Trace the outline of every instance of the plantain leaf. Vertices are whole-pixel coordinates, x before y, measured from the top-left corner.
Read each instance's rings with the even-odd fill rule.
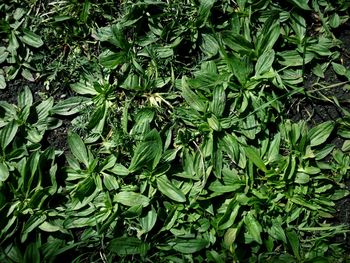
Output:
[[[23,31],[24,35],[22,38],[22,41],[28,45],[33,47],[37,48],[41,47],[44,43],[39,35],[36,34],[28,30],[25,30]]]
[[[262,227],[258,221],[253,214],[252,210],[251,212],[250,210],[244,217],[244,223],[246,226],[248,233],[252,236],[253,240],[260,244],[262,244],[261,234],[262,230]]]
[[[0,146],[4,149],[11,143],[15,136],[19,127],[16,121],[14,120],[13,120],[7,124],[0,132]]]
[[[260,169],[265,172],[267,172],[267,169],[263,161],[258,153],[258,152],[255,148],[251,147],[247,146],[249,147],[244,147],[244,150],[245,154],[248,158],[250,160]]]
[[[135,150],[129,169],[130,172],[134,172],[140,169],[145,165],[149,165],[154,169],[157,165],[160,160],[162,153],[162,142],[159,133],[154,129],[147,134],[142,142],[138,144]]]
[[[68,142],[70,149],[72,153],[78,160],[79,161],[84,164],[86,168],[89,166],[89,160],[87,150],[83,141],[78,134],[72,132],[68,134]]]
[[[181,253],[188,254],[192,254],[197,252],[205,248],[209,243],[207,240],[203,239],[179,239],[175,241],[177,243],[173,246],[174,250],[175,250]]]
[[[139,239],[135,237],[119,237],[110,241],[108,247],[111,252],[115,253],[120,256],[130,255],[145,254],[149,248],[149,247],[150,246],[143,242]]]
[[[189,88],[188,84],[186,80],[186,77],[183,77],[182,80],[182,95],[183,97],[190,106],[192,108],[196,110],[201,112],[205,112],[206,110],[206,105],[202,98],[201,98]]]
[[[323,144],[328,138],[332,132],[334,128],[334,123],[331,121],[327,121],[325,122],[320,124],[310,130],[308,135],[310,140],[310,145],[313,146],[317,146]]]
[[[186,198],[184,194],[181,190],[171,183],[165,175],[163,175],[157,178],[157,186],[160,192],[161,192],[168,197],[173,200],[179,202],[186,202]]]
[[[257,76],[262,75],[270,70],[274,61],[275,55],[275,54],[274,50],[270,50],[266,51],[259,57],[255,66],[255,73]]]
[[[113,200],[126,206],[136,206],[140,205],[144,207],[148,206],[150,199],[147,197],[139,193],[124,191],[125,192],[121,192],[115,195]]]

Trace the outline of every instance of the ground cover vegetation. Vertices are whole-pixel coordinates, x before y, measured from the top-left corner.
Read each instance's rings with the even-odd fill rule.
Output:
[[[350,88],[350,46],[349,1],[305,0],[274,1],[270,0],[140,0],[136,1],[78,0],[50,1],[46,0],[0,1],[0,262],[57,262],[63,259],[77,262],[348,262],[350,247],[349,237],[350,207],[349,193],[350,137],[350,113],[348,92]]]

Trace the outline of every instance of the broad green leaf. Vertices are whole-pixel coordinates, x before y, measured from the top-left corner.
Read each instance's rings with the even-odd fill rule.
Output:
[[[132,159],[129,168],[129,172],[134,172],[140,169],[145,165],[150,165],[153,170],[157,165],[160,160],[162,153],[162,142],[159,133],[154,129],[148,133],[147,133],[143,141],[137,145]]]
[[[301,197],[297,196],[293,196],[293,197],[289,199],[291,201],[296,204],[306,207],[312,210],[318,210],[320,207],[319,206],[306,201]]]
[[[338,14],[336,13],[331,15],[329,20],[329,24],[332,28],[336,28],[340,26],[341,24],[341,20]]]
[[[119,65],[123,64],[126,60],[126,55],[123,51],[117,53],[109,52],[105,52],[100,55],[99,60],[102,66],[103,66],[109,69],[114,69]]]
[[[98,93],[94,87],[94,86],[89,83],[82,81],[75,83],[70,85],[71,89],[75,91],[77,93],[83,95],[97,95]]]
[[[210,14],[210,11],[213,6],[215,2],[215,0],[201,0],[199,1],[200,5],[198,10],[197,21],[199,27],[203,27],[205,24]]]
[[[260,34],[257,39],[256,48],[260,57],[264,52],[268,52],[270,50],[272,50],[281,33],[281,30],[280,25],[278,20],[274,21],[271,20],[270,22],[266,23],[265,24]]]
[[[202,98],[197,95],[196,93],[191,90],[187,82],[187,81],[186,77],[183,77],[181,82],[182,84],[182,93],[181,93],[183,97],[190,106],[192,108],[196,110],[201,112],[205,112],[206,110],[206,105]]]
[[[144,207],[148,206],[150,199],[147,197],[139,193],[125,191],[119,193],[114,196],[113,200],[126,206],[136,206],[140,205]]]
[[[186,202],[186,198],[183,192],[168,180],[168,178],[164,175],[163,175],[157,178],[157,184],[159,191],[171,199],[178,202]]]
[[[297,234],[294,230],[288,230],[286,233],[288,240],[293,252],[295,257],[299,260],[300,258],[300,249],[299,238]]]
[[[128,168],[127,168],[121,164],[117,164],[112,168],[108,170],[114,174],[121,176],[125,176],[129,175],[130,172]]]
[[[37,48],[41,47],[44,43],[39,35],[36,34],[28,30],[24,30],[23,32],[24,34],[22,38],[22,41],[28,45],[32,46],[33,47]]]
[[[332,132],[334,128],[334,122],[330,121],[326,121],[326,122],[320,124],[314,127],[310,130],[308,135],[310,140],[310,145],[313,146],[317,146],[323,144],[328,138]]]
[[[35,80],[31,72],[27,69],[22,69],[21,73],[22,77],[23,77],[27,80],[31,82],[34,82]]]
[[[5,89],[7,85],[6,82],[4,75],[0,74],[0,90]]]
[[[341,150],[345,152],[350,150],[350,140],[345,140],[342,146]]]
[[[244,217],[244,223],[248,232],[257,243],[262,244],[261,234],[262,232],[262,227],[258,221],[253,214],[252,210],[251,212],[250,210]]]
[[[0,182],[5,182],[9,176],[9,171],[7,166],[6,163],[2,162],[0,162]]]
[[[18,107],[22,109],[27,106],[28,107],[30,107],[33,103],[33,97],[32,93],[29,88],[28,86],[25,86],[23,90],[18,96]]]
[[[47,217],[46,215],[40,215],[42,216],[37,215],[35,216],[33,216],[24,224],[21,235],[21,241],[22,243],[26,241],[29,233],[30,233],[45,221]]]
[[[61,228],[59,226],[51,224],[50,222],[46,221],[42,223],[39,227],[40,230],[47,232],[56,232],[60,230]]]
[[[77,199],[81,201],[86,197],[88,197],[92,195],[96,188],[96,185],[94,180],[92,177],[88,177],[86,178],[77,184],[76,189],[74,195]]]
[[[339,75],[341,76],[345,76],[347,72],[347,69],[341,64],[337,64],[339,63],[332,62],[332,66],[334,71]]]
[[[108,190],[110,191],[119,189],[119,186],[117,178],[113,175],[105,174],[103,176],[103,183]]]
[[[103,118],[106,113],[106,104],[105,102],[102,106],[96,107],[90,118],[90,119],[86,127],[89,131],[90,130],[96,127]]]
[[[213,35],[209,34],[202,34],[202,43],[200,47],[204,54],[208,56],[209,58],[216,55],[217,54],[219,50],[219,46],[218,43]]]
[[[234,243],[236,239],[239,232],[239,228],[229,228],[226,232],[224,236],[224,243],[227,247],[231,247]]]
[[[287,243],[287,238],[285,233],[280,223],[275,220],[274,221],[272,226],[268,231],[268,233],[275,239],[283,241],[286,245]]]
[[[7,48],[8,51],[13,54],[16,54],[16,50],[18,49],[19,45],[16,35],[14,31],[13,30],[9,36],[9,44]]]
[[[248,54],[253,53],[254,49],[253,44],[241,35],[237,34],[232,34],[232,32],[230,31],[225,31],[222,33],[222,37],[225,44],[226,45],[233,50],[240,53]]]
[[[309,182],[310,180],[310,176],[308,174],[304,173],[297,173],[296,175],[295,182],[301,184],[305,184]]]
[[[248,158],[250,160],[260,169],[265,172],[267,172],[268,171],[263,161],[258,152],[255,148],[247,146],[248,147],[244,147],[244,150],[245,154]]]
[[[148,211],[148,212],[145,216],[140,218],[140,223],[143,230],[146,233],[152,230],[152,229],[155,225],[157,220],[157,214],[156,210],[152,207],[152,209]]]
[[[245,85],[254,69],[249,57],[237,58],[238,57],[232,55],[228,55],[225,59],[231,72],[232,72],[237,79],[241,85]]]
[[[8,56],[9,54],[9,53],[5,47],[1,46],[0,47],[0,64],[4,62]],[[0,72],[1,74],[1,69]]]
[[[203,239],[178,239],[175,241],[175,245],[173,246],[174,250],[175,250],[181,253],[188,254],[192,254],[197,252],[205,248],[209,243],[207,240]]]
[[[219,131],[221,130],[221,126],[219,121],[217,117],[215,116],[217,115],[212,115],[211,117],[207,119],[207,120],[209,127],[215,131]]]
[[[5,127],[4,126],[0,132],[0,144],[3,150],[4,149],[11,143],[11,142],[14,138],[16,134],[19,127],[16,121],[14,120],[10,121]]]
[[[174,54],[174,52],[172,48],[168,46],[163,46],[161,47],[155,48],[155,51],[158,57],[161,58],[168,58],[173,56]]]
[[[287,0],[290,2],[295,6],[299,8],[307,11],[311,10],[309,6],[308,5],[309,0]]]
[[[42,262],[40,256],[40,252],[38,246],[40,246],[36,243],[32,242],[26,247],[23,258],[23,263],[38,263]]]
[[[275,135],[273,140],[270,143],[269,149],[268,152],[268,159],[269,161],[273,161],[277,159],[279,155],[281,139],[281,134],[279,133]]]
[[[146,254],[147,250],[150,249],[148,245],[137,238],[135,237],[119,237],[110,241],[108,248],[111,252],[115,253],[120,256],[131,255],[142,254]]]
[[[255,66],[255,74],[258,75],[262,75],[270,70],[274,61],[275,55],[275,54],[274,50],[270,50],[266,51],[259,57]]]
[[[221,86],[214,87],[213,94],[213,99],[210,106],[211,110],[211,112],[215,114],[217,117],[221,117],[224,111],[226,103],[226,94],[223,85],[219,85]]]
[[[279,63],[284,66],[288,66],[289,67],[306,65],[314,59],[316,55],[314,52],[306,52],[304,57],[296,50],[287,50],[278,53],[277,52],[278,56],[282,58],[282,60],[279,60]]]
[[[68,134],[68,142],[70,149],[72,153],[80,162],[84,164],[87,169],[89,166],[89,160],[87,150],[83,141],[78,134],[72,132]]]
[[[58,103],[51,108],[50,112],[53,114],[64,115],[62,116],[72,115],[77,113],[81,111],[86,105],[90,103],[90,99],[89,98],[81,97],[74,96],[64,100],[59,101]]]

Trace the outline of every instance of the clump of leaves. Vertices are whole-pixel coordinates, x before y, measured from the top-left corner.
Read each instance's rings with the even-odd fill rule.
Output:
[[[64,253],[78,261],[88,261],[217,262],[315,262],[342,262],[346,248],[344,236],[348,233],[348,226],[335,223],[336,202],[350,194],[344,183],[349,169],[348,141],[339,149],[331,143],[335,135],[349,139],[347,118],[324,122],[311,128],[305,121],[293,122],[286,117],[285,107],[293,96],[310,96],[315,91],[305,90],[303,81],[308,70],[322,79],[322,71],[332,66],[338,74],[347,76],[347,71],[337,62],[339,43],[331,32],[347,20],[347,4],[341,1],[330,3],[326,1],[290,1],[286,2],[210,0],[190,1],[143,1],[122,1],[120,15],[106,25],[87,28],[76,34],[90,32],[102,49],[98,57],[99,66],[82,75],[79,82],[72,83],[71,89],[79,95],[50,106],[49,114],[73,115],[73,130],[68,135],[69,152],[66,156],[64,185],[57,187],[52,180],[45,201],[59,195],[63,200],[55,205],[37,204],[20,237],[24,243],[30,235],[33,239],[23,256],[18,251],[20,246],[7,246],[2,252],[3,258],[17,256],[30,259],[54,259]],[[79,7],[71,14],[59,15],[61,22],[73,20],[81,27],[80,18],[88,22],[91,3],[85,0],[84,4],[54,2],[57,14],[61,5]],[[10,112],[5,114],[1,134],[11,134],[5,137],[2,171],[10,158],[5,147],[17,147],[16,131],[11,128]],[[55,167],[53,150],[35,153],[27,152],[23,166],[32,169],[34,161],[38,159]],[[316,14],[321,23],[310,35],[310,18]],[[8,168],[7,180],[16,180],[17,173]],[[44,173],[37,164],[33,179]],[[38,178],[38,190],[46,189]],[[15,166],[20,175],[26,171]],[[56,173],[50,170],[51,179]]]

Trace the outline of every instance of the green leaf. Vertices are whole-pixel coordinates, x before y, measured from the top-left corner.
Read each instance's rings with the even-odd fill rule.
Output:
[[[27,80],[31,82],[34,82],[35,80],[31,72],[27,69],[22,69],[21,75]]]
[[[266,51],[259,57],[255,66],[255,73],[257,76],[262,75],[270,70],[274,61],[275,55],[275,54],[274,50],[270,50]]]
[[[310,130],[308,135],[310,140],[310,145],[313,146],[317,146],[323,144],[328,138],[332,132],[334,128],[334,122],[330,121],[326,121],[326,122],[320,124],[314,127]]]
[[[59,226],[51,224],[50,222],[46,221],[42,223],[39,227],[40,230],[47,232],[56,232],[60,230],[61,228]]]
[[[75,114],[79,112],[90,102],[90,98],[80,97],[75,96],[64,100],[59,101],[57,104],[52,107],[50,111],[52,114],[56,114],[60,115],[67,116]]]
[[[188,254],[192,254],[197,252],[205,248],[209,243],[207,240],[203,239],[177,239],[175,245],[173,246],[174,250],[175,250],[181,253]]]
[[[114,253],[118,254],[120,256],[131,255],[142,254],[146,254],[147,250],[150,249],[148,245],[137,238],[135,237],[120,237],[112,240],[110,242],[108,246],[109,250]]]
[[[262,227],[258,221],[253,214],[253,213],[254,212],[250,211],[245,215],[244,220],[244,224],[246,225],[247,229],[248,232],[257,243],[262,244],[261,234],[262,230]]]
[[[247,146],[248,147],[244,147],[244,150],[245,154],[248,158],[250,160],[260,169],[265,172],[267,172],[268,171],[265,165],[258,152],[255,148]]]
[[[109,69],[114,69],[119,65],[123,64],[126,60],[126,56],[125,52],[120,52],[116,53],[108,51],[109,52],[105,52],[100,55],[99,60],[102,66],[103,66]]]
[[[151,200],[147,197],[139,193],[125,191],[119,193],[114,196],[113,200],[126,206],[135,206],[140,205],[144,207],[148,206],[150,201]]]
[[[309,1],[307,0],[287,0],[290,2],[295,6],[299,8],[307,11],[311,10],[309,6],[308,7],[308,3]]]
[[[329,20],[329,24],[332,28],[336,28],[340,26],[341,22],[339,15],[336,13],[331,15]]]
[[[21,241],[22,243],[26,241],[29,234],[30,233],[45,221],[47,217],[46,215],[37,216],[39,215],[35,216],[33,216],[24,224],[23,229],[21,235]]]
[[[23,259],[23,263],[40,263],[41,261],[40,256],[40,252],[38,248],[38,244],[36,243],[30,243],[26,248]]]
[[[225,31],[222,33],[222,37],[225,44],[226,45],[233,50],[240,53],[248,54],[253,53],[254,47],[250,41],[249,41],[241,35],[237,34],[232,34],[232,32],[230,31]]]
[[[130,172],[134,172],[140,169],[145,165],[150,165],[153,170],[157,165],[160,160],[162,153],[162,143],[161,138],[157,130],[154,129],[147,134],[142,142],[138,144],[135,150],[129,169]]]
[[[121,164],[117,164],[112,168],[108,170],[114,174],[121,176],[126,176],[130,174],[130,173],[129,169],[124,166]]]
[[[148,212],[145,216],[140,218],[140,224],[144,232],[146,233],[152,230],[152,229],[155,225],[157,220],[157,214],[156,210],[152,207],[152,209],[148,211]]]
[[[201,112],[205,112],[206,110],[206,105],[204,101],[195,93],[189,88],[186,77],[183,77],[181,82],[182,84],[182,93],[181,93],[183,97],[190,106],[192,108],[196,110]]]
[[[68,142],[70,149],[72,153],[78,160],[79,161],[84,164],[87,169],[89,166],[89,160],[87,150],[83,141],[78,134],[74,133],[75,132],[70,132],[68,135]]]
[[[89,83],[82,81],[80,81],[76,83],[70,85],[71,89],[75,91],[77,93],[83,95],[97,95],[99,94],[94,87],[94,86]]]
[[[23,31],[24,35],[22,38],[22,41],[28,45],[32,46],[33,47],[38,48],[42,46],[44,44],[40,36],[28,30],[25,30]]]
[[[200,47],[204,54],[209,58],[214,56],[218,53],[219,49],[219,47],[218,43],[213,35],[209,34],[202,34],[202,43]]]
[[[332,62],[332,66],[334,71],[339,75],[341,76],[345,76],[347,72],[347,69],[341,64],[336,63]]]
[[[297,234],[294,230],[290,230],[286,232],[289,243],[291,245],[292,249],[293,252],[295,257],[299,260],[300,259],[300,255],[299,251],[300,247],[299,242],[299,238]]]
[[[157,186],[160,192],[161,192],[168,197],[173,200],[179,202],[186,202],[186,198],[184,194],[181,190],[171,183],[165,175],[163,175],[157,178]]]
[[[3,89],[5,89],[7,85],[6,82],[4,75],[3,76],[0,72],[0,90]]]
[[[28,86],[25,86],[22,92],[19,94],[18,99],[18,107],[22,109],[25,107],[30,107],[33,103],[33,96],[31,91]]]
[[[197,17],[197,23],[199,27],[203,27],[207,20],[210,14],[210,11],[213,6],[215,2],[215,0],[200,0],[199,2],[200,4]]]
[[[19,127],[16,121],[14,120],[13,120],[7,124],[0,132],[0,144],[3,150],[11,143],[15,136]]]
[[[95,191],[96,187],[94,179],[92,177],[88,177],[86,178],[77,184],[76,189],[74,196],[79,200],[81,201],[86,197],[91,196],[94,191]]]
[[[213,99],[210,106],[211,110],[211,112],[215,114],[217,117],[221,117],[224,111],[226,102],[226,94],[223,85],[219,85],[221,86],[214,87],[213,94]]]
[[[0,182],[5,182],[9,176],[9,171],[7,166],[6,163],[2,162],[0,162]]]

